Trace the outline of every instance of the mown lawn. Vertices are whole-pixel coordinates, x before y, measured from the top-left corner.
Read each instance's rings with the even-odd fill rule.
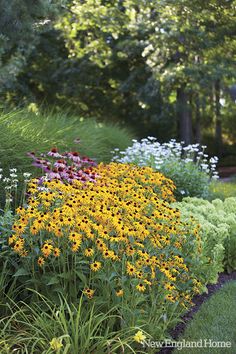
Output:
[[[189,341],[197,341],[207,339],[207,340],[212,339],[212,341],[227,341],[231,342],[231,348],[185,348],[180,351],[180,350],[175,349],[174,354],[180,353],[183,354],[212,354],[210,353],[219,354],[235,354],[236,352],[236,281],[232,281],[224,286],[208,300],[201,307],[187,327],[182,337],[177,340],[182,341],[182,340]]]
[[[210,189],[211,193],[212,194],[211,199],[214,199],[219,198],[223,200],[229,197],[236,197],[236,179],[234,176],[231,181],[227,182],[219,181],[213,182]]]

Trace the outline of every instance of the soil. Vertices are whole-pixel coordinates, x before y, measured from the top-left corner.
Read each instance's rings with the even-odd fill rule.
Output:
[[[194,296],[193,300],[194,306],[180,319],[184,322],[179,323],[173,330],[171,330],[170,334],[173,339],[176,340],[182,335],[188,323],[188,322],[192,320],[194,315],[199,309],[203,302],[204,302],[213,294],[218,290],[227,282],[234,280],[236,280],[236,271],[233,272],[229,274],[225,272],[220,274],[218,280],[217,284],[207,286],[208,292],[201,295],[198,295]],[[175,349],[173,348],[163,348],[157,353],[160,354],[170,354]]]

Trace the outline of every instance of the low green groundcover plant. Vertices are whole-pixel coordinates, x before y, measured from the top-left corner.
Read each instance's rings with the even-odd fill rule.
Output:
[[[184,198],[181,203],[176,203],[175,206],[179,208],[182,215],[188,218],[192,216],[194,220],[197,220],[201,226],[200,231],[202,242],[203,252],[209,259],[209,267],[205,269],[211,280],[217,280],[217,273],[225,269],[229,272],[236,269],[236,198],[232,197],[224,199],[224,201],[217,199],[210,202],[209,201],[197,198]],[[213,273],[209,274],[213,269],[215,269],[215,274]]]
[[[209,191],[210,181],[218,178],[218,174],[216,170],[217,157],[208,158],[208,156],[205,152],[206,146],[201,146],[197,144],[185,146],[183,143],[179,143],[173,140],[167,143],[160,144],[154,137],[148,137],[138,142],[137,140],[133,140],[133,145],[122,151],[117,147],[113,152],[113,161],[116,161],[124,163],[133,163],[142,166],[149,166],[162,173],[168,178],[172,179],[176,185],[175,196],[180,201],[183,197],[192,196],[207,198],[209,195]]]

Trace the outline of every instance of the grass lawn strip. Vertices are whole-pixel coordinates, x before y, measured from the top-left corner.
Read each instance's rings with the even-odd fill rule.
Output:
[[[231,281],[223,286],[223,287],[201,306],[200,310],[195,314],[193,319],[187,327],[183,335],[177,340],[194,341],[198,341],[202,339],[204,344],[204,339],[218,342],[225,341],[231,342],[231,348],[214,348],[210,347],[202,348],[185,348],[180,351],[176,349],[172,352],[175,354],[181,352],[181,354],[195,354],[199,353],[204,354],[211,354],[209,353],[220,354],[224,353],[231,354],[236,354],[236,325],[235,327],[236,319],[236,281]]]

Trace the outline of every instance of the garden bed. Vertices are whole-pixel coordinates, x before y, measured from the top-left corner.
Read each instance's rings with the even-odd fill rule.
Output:
[[[175,141],[161,145],[150,137],[148,141],[143,139],[141,146],[134,142],[133,148],[120,154],[131,157],[129,161],[115,161],[108,163],[99,163],[74,151],[61,152],[55,146],[45,154],[27,153],[33,160],[33,165],[39,168],[38,178],[24,180],[22,202],[12,205],[11,194],[16,182],[17,174],[15,169],[10,170],[10,178],[3,178],[6,205],[1,217],[2,245],[1,261],[2,265],[2,307],[0,331],[6,350],[19,350],[19,354],[28,351],[45,354],[66,353],[144,353],[144,342],[157,338],[162,339],[172,335],[174,339],[179,337],[202,303],[225,282],[236,278],[236,266],[235,259],[236,201],[230,188],[228,198],[219,196],[219,187],[232,184],[217,182],[216,158],[208,159],[203,148],[185,147]],[[171,352],[170,348],[162,348],[160,353]],[[114,161],[119,157],[116,147]],[[162,160],[155,159],[162,152]],[[221,272],[232,271],[231,275]],[[10,297],[12,305],[7,305]],[[140,151],[146,154],[140,156]]]

